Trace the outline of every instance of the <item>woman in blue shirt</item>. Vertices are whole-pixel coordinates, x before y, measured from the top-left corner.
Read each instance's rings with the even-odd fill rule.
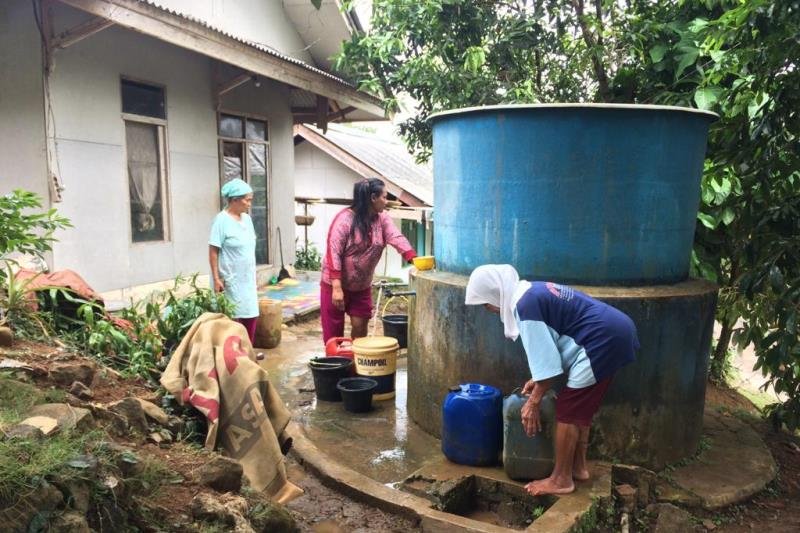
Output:
[[[221,189],[221,193],[226,202],[226,207],[214,218],[209,239],[209,260],[211,271],[213,289],[217,292],[223,292],[235,305],[233,317],[246,327],[251,344],[253,342],[259,313],[256,280],[256,262],[255,258],[256,236],[251,218],[248,213],[253,197],[253,189],[245,182],[238,178],[226,182]]]
[[[559,393],[556,400],[556,422],[555,466],[550,478],[532,481],[525,487],[532,495],[568,493],[574,491],[574,480],[587,480],[589,476],[586,458],[591,422],[616,371],[634,360],[635,352],[639,347],[635,325],[629,317],[620,311],[570,287],[548,282],[528,282],[520,279],[515,269],[509,265],[483,265],[472,272],[466,290],[466,305],[484,305],[487,309],[500,315],[506,337],[512,340],[521,338],[527,357],[532,378],[523,385],[523,393],[529,397],[521,412],[523,425],[529,437],[540,431],[539,404],[545,392],[550,389],[558,376],[566,375],[566,385]]]

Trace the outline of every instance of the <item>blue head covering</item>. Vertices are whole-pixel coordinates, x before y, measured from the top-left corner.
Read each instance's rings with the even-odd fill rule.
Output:
[[[242,179],[236,178],[225,183],[221,189],[221,195],[225,198],[232,198],[244,196],[253,193],[253,189],[244,181]]]

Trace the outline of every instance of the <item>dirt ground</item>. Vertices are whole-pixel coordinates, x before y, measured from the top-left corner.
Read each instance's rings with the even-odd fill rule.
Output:
[[[707,529],[735,533],[749,531],[800,531],[800,439],[782,431],[776,431],[758,416],[758,411],[749,400],[732,389],[708,385],[707,404],[715,409],[727,409],[752,425],[764,438],[779,466],[780,476],[770,487],[747,502],[714,512],[694,512]],[[305,469],[290,453],[288,463],[290,478],[305,490],[304,496],[290,503],[288,507],[304,532],[324,533],[369,531],[374,532],[419,531],[414,521],[383,512],[369,505],[360,503],[340,492],[324,486],[316,476]],[[192,498],[202,489],[191,482],[192,471],[208,459],[208,453],[194,445],[179,443],[164,447],[138,442],[122,442],[136,448],[137,453],[159,458],[176,473],[175,482],[168,488],[169,498],[155,498],[145,506],[168,517],[167,521],[179,531],[189,518],[186,514]],[[133,395],[158,402],[157,392],[139,380],[123,378],[113,371],[107,371],[94,385],[95,401],[107,402]],[[11,348],[0,348],[0,359],[7,357],[35,365],[46,366],[52,362],[73,359],[78,357],[57,346],[19,341]],[[401,312],[405,310],[401,302],[392,302],[387,312]]]

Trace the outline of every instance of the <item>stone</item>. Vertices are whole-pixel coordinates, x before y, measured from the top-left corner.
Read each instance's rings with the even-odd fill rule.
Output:
[[[91,483],[86,479],[75,478],[63,483],[60,488],[65,495],[67,504],[70,508],[75,510],[84,514],[88,511],[91,503],[92,491]]]
[[[109,410],[124,417],[127,423],[128,428],[143,434],[147,433],[149,427],[145,415],[145,413],[138,399],[134,397],[128,397],[108,405]]]
[[[619,464],[612,465],[612,482],[615,484],[628,484],[638,489],[638,505],[644,507],[655,500],[655,494],[657,474],[652,471],[639,466]]]
[[[217,456],[212,460],[197,469],[194,474],[195,479],[199,484],[210,487],[219,492],[237,492],[241,489],[242,483],[243,469],[240,463],[232,459],[221,456]]]
[[[291,514],[283,505],[265,499],[251,508],[249,515],[251,525],[256,532],[261,533],[298,533],[300,530],[295,520]]]
[[[653,531],[655,533],[684,533],[696,530],[692,515],[688,512],[671,504],[665,503],[651,506],[651,512],[658,513]]]
[[[60,386],[68,387],[76,381],[86,384],[91,385],[95,375],[97,367],[95,363],[88,361],[69,361],[71,362],[55,363],[51,364],[49,370],[51,380]]]
[[[716,529],[717,525],[711,520],[709,519],[705,519],[701,522],[703,526],[707,531],[712,531]]]
[[[146,417],[153,420],[160,425],[165,426],[169,423],[169,417],[164,410],[151,402],[144,400],[140,398],[136,398],[139,402]]]
[[[42,417],[55,419],[57,423],[57,431],[64,431],[73,430],[80,431],[85,431],[93,427],[94,423],[93,417],[91,413],[88,409],[78,407],[74,407],[64,403],[51,403],[33,406],[26,414],[27,419]],[[30,423],[23,419],[22,424]],[[45,431],[45,435],[49,434]]]
[[[63,495],[55,486],[43,480],[37,488],[24,494],[19,495],[19,499],[10,506],[0,507],[0,521],[3,531],[28,531],[30,521],[38,514],[51,512],[60,506],[63,502]]]
[[[122,415],[114,412],[100,405],[91,405],[90,408],[95,418],[101,423],[104,428],[112,434],[118,437],[123,437],[128,435],[128,423],[126,418]]]
[[[50,522],[50,531],[57,531],[61,533],[91,533],[91,530],[85,517],[85,515],[73,511],[69,511],[62,514]]]
[[[21,439],[38,440],[43,439],[45,435],[41,427],[25,424],[18,424],[5,431],[5,439]],[[46,419],[48,420],[52,420],[53,424],[53,429],[57,426],[57,422],[53,419]]]
[[[638,499],[638,490],[630,485],[628,484],[622,484],[613,486],[613,493],[619,508],[626,512],[632,512],[636,507]]]
[[[37,377],[47,376],[49,372],[48,372],[47,368],[41,365],[32,363],[26,363],[13,359],[5,358],[0,361],[0,370],[20,371],[25,373],[27,375],[31,375]]]
[[[74,381],[67,391],[73,395],[80,399],[85,400],[89,400],[93,398],[93,393],[91,389],[82,382],[78,381]]]
[[[197,520],[211,522],[224,525],[231,530],[240,533],[256,533],[244,516],[247,511],[247,503],[245,499],[239,496],[225,495],[221,497],[213,496],[206,493],[200,493],[193,498],[191,504],[192,517]]]
[[[13,331],[8,327],[4,326],[0,326],[0,346],[5,347],[10,347],[13,345],[14,337]]]

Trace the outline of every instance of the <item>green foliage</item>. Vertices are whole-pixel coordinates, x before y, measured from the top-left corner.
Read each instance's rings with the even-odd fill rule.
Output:
[[[44,253],[50,250],[55,239],[54,234],[56,230],[71,227],[69,220],[58,215],[55,209],[42,212],[35,212],[41,209],[41,200],[36,194],[21,190],[16,190],[11,193],[0,197],[0,262],[0,326],[17,316],[25,317],[29,322],[35,322],[36,318],[31,314],[26,297],[26,288],[31,281],[18,281],[14,279],[12,265],[16,264],[15,255],[32,255],[41,258]]]
[[[56,240],[54,236],[55,230],[71,227],[69,220],[58,215],[55,209],[39,212],[30,213],[29,210],[41,210],[41,199],[34,193],[21,190],[15,190],[11,193],[0,197],[0,248],[0,263],[10,261],[11,254],[30,254],[40,257],[51,248],[52,243]],[[0,271],[0,280],[6,275],[5,271]]]
[[[322,258],[320,253],[313,244],[309,243],[307,247],[301,247],[297,248],[295,261],[294,265],[297,269],[309,271],[319,271],[321,268],[321,262]]]
[[[172,353],[195,320],[205,312],[223,313],[228,316],[232,316],[234,305],[223,293],[215,293],[208,288],[198,286],[196,274],[189,278],[177,277],[171,289],[154,293],[147,299],[134,304],[121,312],[120,321],[110,317],[99,303],[85,300],[64,289],[49,289],[39,298],[40,306],[44,310],[35,316],[48,335],[57,335],[78,351],[96,358],[104,363],[129,375],[137,375],[154,380],[166,365]],[[24,335],[31,336],[36,329],[31,327],[27,316],[11,323]]]
[[[388,110],[397,110],[399,98],[411,97],[416,109],[398,130],[421,161],[430,157],[431,133],[427,118],[436,111],[487,104],[592,101],[694,106],[718,112],[721,119],[711,126],[691,270],[693,274],[716,282],[721,286],[717,317],[723,328],[713,356],[712,368],[722,369],[731,341],[755,346],[759,367],[787,401],[769,408],[775,423],[800,428],[800,345],[797,326],[800,303],[800,123],[797,112],[800,107],[800,1],[724,0],[645,2],[587,2],[583,0],[495,1],[443,0],[375,0],[370,32],[355,35],[335,60],[361,87],[383,95]]]

